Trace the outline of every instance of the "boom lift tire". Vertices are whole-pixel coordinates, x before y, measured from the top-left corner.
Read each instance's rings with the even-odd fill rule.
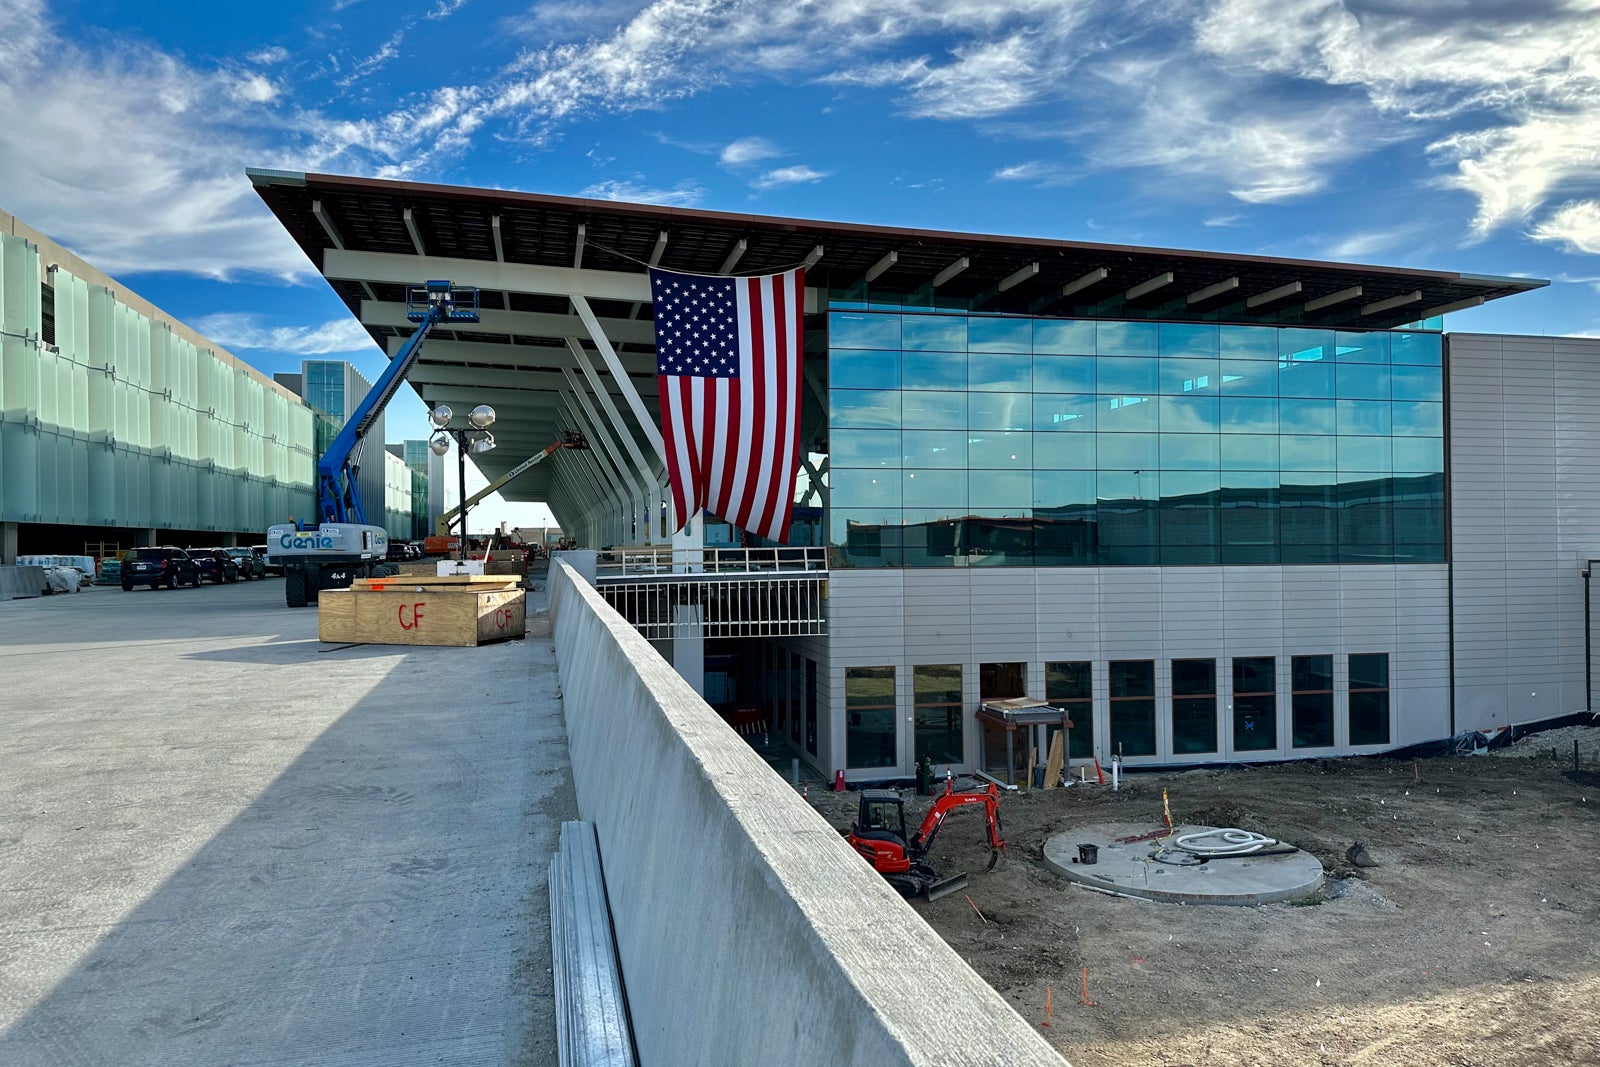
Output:
[[[285,569],[285,596],[287,607],[298,608],[307,606],[306,577],[305,573],[301,568],[291,567]]]

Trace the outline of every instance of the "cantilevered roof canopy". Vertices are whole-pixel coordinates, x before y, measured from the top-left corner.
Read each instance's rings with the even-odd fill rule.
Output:
[[[999,313],[1385,329],[1543,286],[1542,280],[1213,253],[823,222],[361,178],[251,170],[258,193],[371,334],[392,353],[412,328],[404,316],[404,287],[434,277],[482,289],[483,321],[473,327],[436,331],[409,379],[425,402],[468,406],[485,401],[500,410],[499,449],[473,458],[494,479],[588,416],[581,409],[592,398],[595,418],[606,419],[600,394],[579,398],[576,383],[603,386],[640,449],[651,462],[650,430],[638,423],[575,306],[585,301],[649,413],[654,409],[654,362],[646,263],[692,272],[756,274],[807,265],[809,285],[848,300],[875,300]],[[503,490],[510,500],[547,500],[552,467],[545,463]],[[617,438],[615,466],[627,467],[627,441]],[[599,373],[591,378],[572,349],[576,344]],[[609,459],[598,444],[591,462],[601,474]]]

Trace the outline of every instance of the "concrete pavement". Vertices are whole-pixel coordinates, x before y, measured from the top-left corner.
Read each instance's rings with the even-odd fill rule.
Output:
[[[544,871],[563,818],[576,818],[550,640],[543,637],[474,649],[321,646],[314,611],[284,609],[280,579],[229,586],[125,593],[113,586],[70,596],[0,603],[0,1064],[259,1065],[543,1064],[555,1060]]]

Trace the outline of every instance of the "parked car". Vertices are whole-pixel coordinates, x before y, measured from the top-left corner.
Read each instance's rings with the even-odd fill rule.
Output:
[[[246,580],[252,580],[266,577],[265,558],[256,555],[249,547],[232,547],[224,550],[235,560],[240,577]]]
[[[129,550],[123,558],[120,573],[121,585],[124,591],[131,591],[135,585],[146,584],[152,589],[162,586],[171,589],[181,584],[190,584],[197,587],[201,584],[201,574],[197,562],[185,550],[172,546],[136,548]]]
[[[264,545],[250,546],[250,551],[262,561],[265,574],[282,576],[283,570],[281,564],[274,563],[270,558],[268,547]]]
[[[405,561],[411,558],[404,543],[396,540],[389,540],[385,558],[389,562],[398,562]]]
[[[202,577],[220,584],[225,581],[230,582],[237,582],[240,576],[238,564],[226,550],[218,547],[209,548],[191,548],[190,553],[194,556]]]

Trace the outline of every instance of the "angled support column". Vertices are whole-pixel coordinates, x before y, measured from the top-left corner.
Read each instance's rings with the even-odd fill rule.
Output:
[[[648,498],[647,483],[642,483],[637,479],[618,446],[613,440],[612,427],[601,416],[594,406],[585,385],[574,371],[563,367],[562,372],[573,395],[582,407],[588,422],[595,430],[594,438],[602,445],[612,465],[628,488],[629,526],[638,519],[636,502]],[[647,538],[649,530],[640,530],[638,536]]]
[[[610,393],[597,373],[582,344],[574,338],[568,338],[568,344],[579,367],[633,463],[646,490],[642,505],[649,516],[647,542],[653,544],[660,540],[658,515],[661,496],[662,474],[647,461],[634,434],[615,405]]]
[[[605,454],[597,450],[591,450],[586,456],[601,472],[611,490],[614,503],[613,514],[619,528],[615,540],[631,541],[631,518],[623,519],[631,510],[631,486],[626,479],[620,478]],[[561,395],[574,425],[592,441],[605,445],[601,430],[574,403],[574,395],[563,390]],[[627,473],[624,467],[621,473]]]
[[[573,451],[573,455],[588,472],[590,478],[603,495],[605,506],[598,511],[603,523],[609,533],[613,525],[615,514],[624,507],[624,497],[603,461],[593,452]],[[569,394],[563,389],[560,394],[562,407],[567,427],[581,433],[585,432],[583,423]]]

